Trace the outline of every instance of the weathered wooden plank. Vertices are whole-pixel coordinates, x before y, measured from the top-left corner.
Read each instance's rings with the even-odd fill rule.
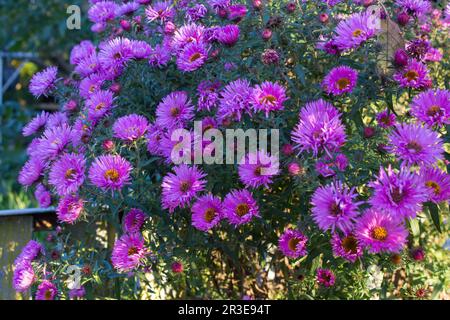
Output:
[[[17,295],[12,287],[12,278],[13,274],[12,269],[12,265],[15,259],[20,252],[21,248],[32,238],[33,226],[33,216],[18,216],[0,217],[0,300],[7,300],[27,298],[27,295]]]

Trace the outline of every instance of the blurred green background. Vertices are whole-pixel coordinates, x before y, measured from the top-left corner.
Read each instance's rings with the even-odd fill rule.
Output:
[[[26,148],[31,138],[24,138],[21,133],[23,127],[38,111],[55,109],[56,106],[51,99],[43,99],[35,100],[28,91],[28,82],[34,73],[50,65],[57,65],[61,74],[66,75],[70,74],[69,56],[71,48],[82,40],[91,37],[89,30],[90,24],[87,19],[88,0],[0,0],[0,52],[6,55],[21,53],[28,53],[34,55],[32,59],[8,58],[3,58],[3,85],[15,74],[19,73],[3,95],[3,102],[0,107],[0,210],[9,209],[18,209],[36,206],[31,190],[26,191],[17,183],[17,175],[26,159]],[[67,21],[70,15],[66,10],[71,5],[78,5],[81,10],[81,30],[68,30]]]

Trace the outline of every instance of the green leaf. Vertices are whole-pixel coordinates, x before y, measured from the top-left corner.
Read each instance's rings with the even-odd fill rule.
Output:
[[[440,221],[439,210],[436,204],[431,202],[427,202],[426,204],[425,202],[425,207],[427,208],[431,218],[438,232],[441,233]]]

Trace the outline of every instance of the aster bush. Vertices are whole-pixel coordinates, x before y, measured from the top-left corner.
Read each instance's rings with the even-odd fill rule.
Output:
[[[174,1],[137,0],[133,1],[92,1],[88,14],[96,41],[83,41],[72,49],[69,59],[75,71],[64,80],[53,66],[36,74],[29,85],[34,96],[54,96],[62,107],[57,113],[39,115],[23,128],[24,136],[33,136],[28,152],[29,158],[19,175],[19,183],[35,192],[41,206],[55,205],[60,225],[44,243],[31,242],[15,262],[14,286],[20,293],[31,288],[37,299],[72,298],[263,298],[384,298],[439,297],[448,285],[448,257],[442,247],[450,198],[449,155],[450,93],[445,43],[450,19],[449,6],[425,0],[367,1],[234,1],[230,0]],[[177,163],[176,156],[194,160],[198,145],[202,152],[220,152],[194,128],[194,121],[201,121],[205,135],[210,129],[279,129],[280,153],[273,149],[247,153],[233,164]],[[68,266],[80,267],[80,287],[66,284]],[[89,230],[90,237],[78,238],[73,235],[77,223]],[[178,129],[187,129],[190,143],[172,138]]]

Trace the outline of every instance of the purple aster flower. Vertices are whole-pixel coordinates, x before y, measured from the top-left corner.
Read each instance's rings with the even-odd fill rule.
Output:
[[[297,230],[292,229],[288,229],[279,237],[279,248],[284,255],[290,258],[298,258],[306,255],[307,253],[306,246],[308,239],[304,234]]]
[[[198,110],[200,111],[205,110],[210,111],[216,106],[219,99],[219,94],[218,92],[222,84],[218,81],[214,81],[204,80],[198,85],[197,91],[199,95],[198,104]]]
[[[277,83],[269,82],[266,81],[261,84],[255,87],[252,93],[252,98],[251,102],[256,112],[261,111],[265,113],[266,119],[271,111],[278,111],[284,109],[283,103],[287,100],[285,88]]]
[[[118,17],[127,15],[131,15],[140,8],[140,4],[134,1],[129,1],[129,2],[118,5],[115,11],[115,16]]]
[[[121,272],[128,272],[133,270],[142,265],[148,252],[144,246],[144,240],[140,234],[135,233],[133,234],[126,234],[122,235],[119,239],[117,239],[114,245],[111,258],[112,264],[114,268]]]
[[[43,160],[54,159],[60,154],[64,151],[67,146],[71,141],[72,137],[72,130],[68,125],[63,125],[58,127],[48,128],[44,131],[43,136],[39,140],[39,144],[37,149],[32,154],[33,158],[35,156]]]
[[[144,223],[147,218],[147,215],[142,211],[138,209],[134,208],[127,213],[123,220],[123,228],[124,232],[131,233],[135,233],[139,232]]]
[[[186,207],[197,194],[199,192],[203,190],[207,181],[205,180],[206,174],[194,166],[192,167],[182,164],[173,169],[174,173],[168,173],[164,178],[162,184],[162,207],[169,210],[172,214],[177,207],[183,208]]]
[[[102,44],[101,49],[98,55],[98,58],[104,70],[119,70],[130,60],[134,58],[131,40],[125,38],[117,37],[107,42]]]
[[[413,116],[430,126],[438,125],[439,126],[446,125],[450,124],[450,91],[446,90],[438,89],[430,89],[416,96],[413,100],[411,106],[411,112]]]
[[[216,12],[220,9],[224,9],[228,8],[231,4],[231,0],[207,0],[208,5],[216,11]]]
[[[47,280],[44,280],[38,287],[36,293],[35,299],[38,300],[54,300],[58,293],[58,290],[56,286],[51,282]]]
[[[105,80],[106,80],[104,75],[103,74],[95,73],[85,78],[80,81],[79,88],[80,96],[86,99],[90,98],[90,96],[100,90]]]
[[[414,39],[406,44],[406,51],[409,55],[409,56],[418,60],[423,60],[431,48],[431,44],[429,40],[419,39]]]
[[[321,230],[326,231],[330,228],[333,233],[337,228],[344,232],[348,232],[352,230],[353,226],[353,222],[358,215],[358,206],[363,202],[356,202],[355,199],[358,195],[354,188],[350,189],[342,184],[339,180],[324,187],[319,187],[314,193],[311,201],[312,207],[312,217]]]
[[[42,245],[38,242],[34,240],[31,240],[23,247],[21,252],[14,262],[14,265],[19,265],[24,262],[30,262],[36,259],[36,258],[44,253],[44,249]]]
[[[386,252],[397,253],[401,251],[405,245],[408,237],[408,232],[401,222],[394,218],[389,214],[385,212],[381,212],[373,208],[365,211],[364,213],[358,221],[355,227],[355,233],[359,243],[362,247],[368,249],[370,253],[375,253]]]
[[[73,224],[80,216],[83,211],[85,201],[74,195],[67,195],[69,196],[62,197],[59,202],[56,212],[58,220],[69,224]]]
[[[439,49],[431,47],[425,55],[424,60],[427,62],[440,62],[443,58],[443,53]]]
[[[87,109],[88,120],[96,123],[104,117],[107,116],[114,107],[114,95],[111,91],[107,90],[99,90],[92,94],[85,104]]]
[[[103,190],[119,190],[125,185],[129,184],[131,179],[130,174],[132,170],[132,167],[130,163],[119,155],[101,155],[95,159],[89,170],[89,177],[92,183]]]
[[[78,63],[75,68],[75,72],[84,77],[88,76],[93,73],[98,72],[101,70],[101,65],[97,55],[95,51],[92,54],[88,56],[81,59]]]
[[[345,143],[346,139],[345,129],[341,121],[341,114],[333,105],[321,99],[316,101],[308,103],[305,107],[301,109],[300,114],[299,123],[294,130],[292,134],[292,140],[297,143],[297,147],[300,148],[300,151],[308,150],[312,151],[315,156],[321,151],[324,150],[329,154],[331,152],[338,151],[343,144]]]
[[[145,59],[149,58],[152,52],[152,49],[150,45],[146,42],[145,41],[131,40],[131,49],[133,57],[133,58],[138,59]]]
[[[80,42],[80,44],[74,46],[70,54],[70,62],[72,65],[76,65],[82,61],[84,59],[96,52],[96,48],[92,43],[92,42],[88,40],[85,40]]]
[[[248,81],[244,79],[239,79],[229,83],[221,92],[221,97],[218,112],[218,117],[222,120],[228,118],[230,118],[240,122],[242,116],[245,112],[250,113],[250,102],[252,97],[253,91]]]
[[[208,47],[201,43],[191,43],[187,44],[179,54],[177,58],[177,65],[178,69],[184,72],[191,72],[196,70],[200,68],[206,61],[208,57]]]
[[[377,114],[376,118],[379,126],[383,128],[388,128],[394,126],[396,123],[396,117],[393,113],[386,109],[386,110],[383,111]]]
[[[229,6],[228,5],[227,11],[228,9],[228,19],[234,21],[239,21],[244,17],[245,17],[247,13],[247,9],[246,5],[242,4],[234,4]]]
[[[115,12],[117,8],[118,7],[116,3],[112,1],[100,1],[96,3],[88,10],[88,16],[89,20],[95,23],[104,23],[108,21],[113,20],[116,16],[115,17]]]
[[[54,162],[51,168],[49,175],[49,183],[55,188],[57,195],[64,196],[72,193],[76,193],[84,181],[85,175],[85,168],[86,162],[83,156],[78,154],[73,153],[69,153],[61,156],[58,160]]]
[[[18,177],[18,182],[25,187],[30,186],[35,182],[40,179],[41,176],[46,165],[44,161],[36,157],[31,157],[25,164],[21,170]]]
[[[340,257],[344,259],[353,263],[355,262],[357,258],[363,254],[363,250],[359,244],[357,239],[352,233],[348,233],[343,237],[339,236],[339,234],[335,233],[332,238],[331,242],[333,254],[336,257]]]
[[[398,220],[402,220],[404,218],[414,218],[418,212],[422,209],[422,203],[427,200],[428,191],[418,175],[410,172],[407,168],[403,168],[396,174],[392,169],[390,165],[387,170],[381,167],[379,175],[376,181],[368,185],[374,189],[374,193],[369,201],[376,210],[384,210],[391,213],[392,217]]]
[[[204,195],[198,198],[192,207],[192,225],[197,229],[206,232],[216,226],[221,220],[223,216],[222,211],[222,204],[221,199],[210,194]]]
[[[49,67],[42,71],[35,74],[32,78],[29,85],[29,89],[32,94],[37,98],[42,95],[46,96],[55,88],[55,84],[57,80],[57,76],[58,68],[53,66],[54,67]]]
[[[186,12],[186,18],[189,20],[194,22],[200,20],[205,17],[208,11],[206,7],[202,4],[195,4],[194,6],[187,9]]]
[[[345,50],[358,48],[361,44],[368,40],[376,35],[376,30],[370,23],[371,16],[369,12],[362,12],[358,13],[353,14],[345,20],[341,21],[337,26],[335,30],[334,44],[341,50]]]
[[[46,111],[42,111],[41,113],[36,116],[24,127],[22,132],[23,136],[28,136],[32,135],[36,133],[42,128],[44,127],[50,114]]]
[[[51,194],[40,182],[36,187],[34,195],[39,205],[39,207],[44,208],[46,208],[50,206],[51,204]]]
[[[115,137],[127,142],[132,142],[144,136],[147,131],[149,127],[148,120],[143,116],[135,114],[124,116],[116,120],[114,124],[112,129]]]
[[[148,6],[145,11],[146,16],[149,21],[152,22],[156,20],[157,20],[162,23],[163,23],[169,20],[172,20],[175,14],[175,10],[173,8],[172,2],[170,1],[158,1],[153,4]]]
[[[431,80],[429,76],[427,67],[423,63],[413,59],[410,59],[405,67],[394,74],[393,78],[398,82],[400,87],[407,87],[419,89],[425,88],[431,85]]]
[[[192,151],[201,141],[201,137],[191,131],[189,132],[190,138],[186,137],[185,133],[186,133],[185,129],[181,128],[171,130],[165,133],[162,137],[159,148],[163,157],[165,158],[167,164],[178,164],[182,163],[189,164],[192,162],[194,154]]]
[[[357,71],[349,67],[345,66],[340,66],[334,68],[327,74],[322,83],[322,86],[328,94],[339,95],[344,94],[342,93],[352,92],[357,83],[358,73]]]
[[[272,182],[272,177],[278,174],[279,168],[279,163],[278,158],[269,154],[264,151],[259,151],[256,153],[250,153],[245,156],[241,161],[239,165],[239,177],[246,187],[256,188],[260,186],[264,186],[265,188],[269,188],[269,186]]]
[[[227,25],[220,28],[219,28],[215,34],[216,35],[216,39],[222,44],[229,46],[233,46],[239,39],[240,31],[239,26],[232,24],[231,25]]]
[[[46,128],[50,128],[65,125],[69,125],[69,122],[67,114],[64,112],[53,112],[55,113],[51,113],[48,118],[46,124]]]
[[[205,38],[204,36],[205,32],[205,28],[202,26],[194,23],[190,23],[192,24],[187,24],[177,29],[172,39],[171,44],[172,48],[176,51],[182,51],[186,45],[191,44],[201,44],[205,43]]]
[[[421,168],[420,175],[422,181],[425,185],[429,192],[429,196],[428,199],[434,203],[438,203],[450,200],[450,177],[447,173],[443,171],[438,168]]]
[[[170,47],[166,45],[162,45],[158,44],[152,50],[149,56],[149,63],[151,66],[158,67],[162,67],[167,65],[171,59],[172,55],[171,54],[171,49]]]
[[[162,154],[160,144],[165,132],[158,125],[154,124],[153,124],[151,125],[150,125],[146,135],[147,143],[147,149],[150,154],[157,156],[161,156]]]
[[[443,158],[444,150],[442,140],[435,131],[417,124],[398,124],[388,137],[390,145],[387,150],[395,154],[398,159],[402,160],[403,164],[407,166],[418,165],[431,165]]]
[[[26,261],[25,261],[14,267],[15,268],[13,274],[13,288],[18,292],[26,292],[31,286],[35,281],[36,279],[35,273],[30,262]]]
[[[191,121],[194,115],[194,108],[192,105],[187,92],[183,91],[177,91],[171,93],[163,99],[156,109],[156,124],[161,128],[171,129],[184,127],[184,125]]]
[[[332,271],[328,269],[324,269],[321,268],[317,269],[316,280],[319,284],[324,286],[326,287],[330,287],[334,286],[336,277]]]
[[[247,190],[243,189],[241,190],[232,190],[225,198],[223,204],[223,211],[224,215],[228,220],[232,224],[236,226],[244,224],[250,222],[253,217],[260,217],[259,212],[259,208],[256,201],[253,197],[252,193]]]
[[[432,8],[431,3],[427,0],[396,0],[396,3],[399,8],[406,9],[409,14],[412,14],[418,17],[420,17],[428,13]]]

